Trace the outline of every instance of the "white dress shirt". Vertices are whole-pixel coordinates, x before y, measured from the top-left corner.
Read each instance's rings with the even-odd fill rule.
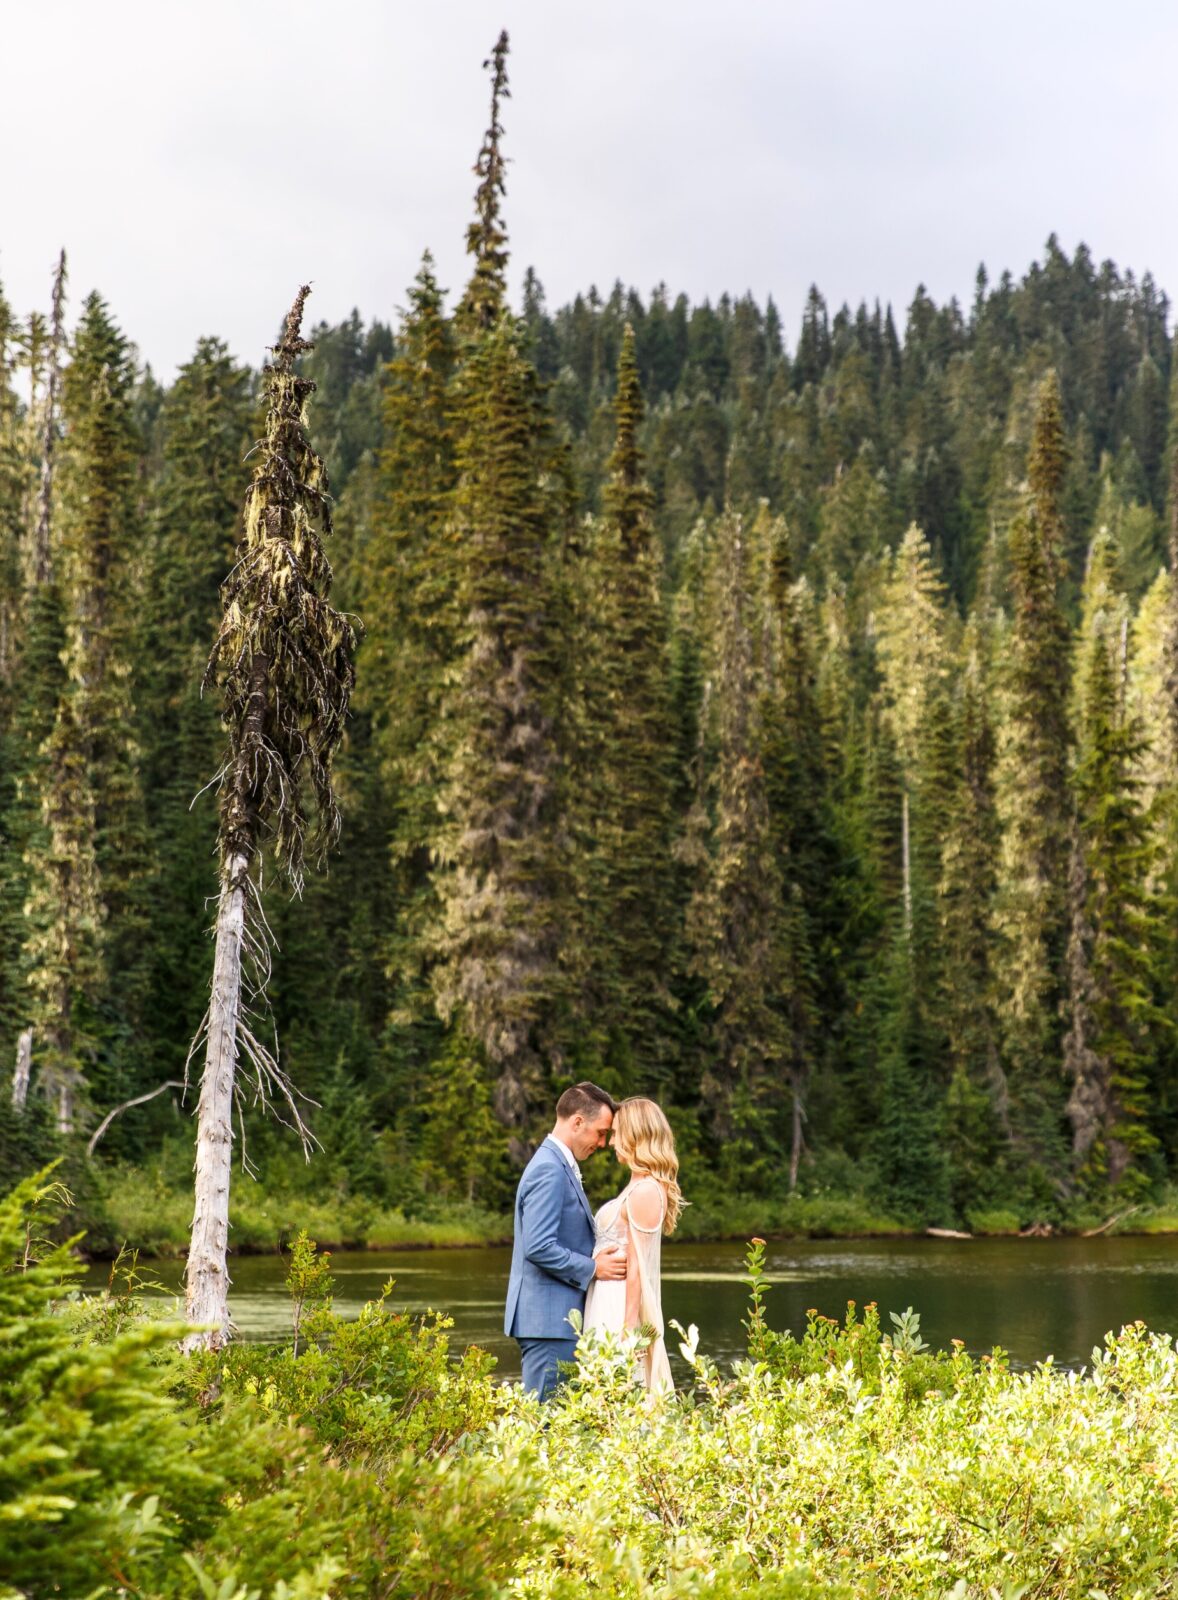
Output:
[[[578,1182],[583,1183],[583,1179],[579,1164],[571,1149],[561,1141],[550,1134],[546,1136],[546,1142],[552,1143],[562,1154],[571,1166]]]

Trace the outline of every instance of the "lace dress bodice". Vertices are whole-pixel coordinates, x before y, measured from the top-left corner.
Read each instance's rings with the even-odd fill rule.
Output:
[[[595,1254],[613,1246],[634,1257],[640,1284],[639,1321],[654,1330],[655,1338],[642,1364],[642,1377],[646,1388],[660,1390],[673,1388],[663,1337],[664,1330],[661,1303],[661,1235],[666,1206],[665,1195],[653,1177],[638,1178],[598,1210],[595,1219]],[[585,1328],[621,1333],[625,1326],[626,1283],[621,1280],[594,1280],[589,1289],[585,1313]],[[657,1225],[648,1228],[634,1220],[629,1202],[637,1185],[655,1183],[659,1189],[661,1204]]]
[[[630,1241],[623,1216],[623,1203],[633,1186],[629,1184],[624,1191],[603,1205],[595,1215],[596,1236],[594,1250],[595,1254],[612,1246],[626,1253]]]

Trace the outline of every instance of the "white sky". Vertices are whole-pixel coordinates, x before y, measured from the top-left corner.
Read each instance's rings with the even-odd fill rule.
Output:
[[[464,281],[463,243],[490,91],[481,66],[502,24],[510,28],[512,98],[505,110],[513,284],[534,264],[554,307],[595,281],[605,293],[616,277],[645,291],[660,279],[697,299],[726,291],[776,297],[792,344],[807,286],[816,280],[832,305],[877,296],[905,308],[919,280],[938,298],[970,296],[977,262],[1022,273],[1053,229],[1069,253],[1078,241],[1178,293],[1178,206],[1171,181],[1178,141],[1178,98],[1172,92],[1178,5],[1152,0],[1116,8],[1086,0],[712,0],[432,0],[9,0],[3,11],[5,66],[0,116],[0,282],[18,313],[46,303],[57,248],[69,251],[72,306],[96,286],[159,375],[168,378],[203,333],[221,334],[240,358],[257,364],[299,282],[311,280],[313,320],[394,315],[427,245],[451,290]]]

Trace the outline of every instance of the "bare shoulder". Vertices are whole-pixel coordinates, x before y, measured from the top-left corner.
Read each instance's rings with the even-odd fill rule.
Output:
[[[632,1220],[639,1228],[656,1229],[661,1225],[665,1209],[665,1197],[661,1183],[654,1176],[637,1179],[629,1191],[628,1208]]]

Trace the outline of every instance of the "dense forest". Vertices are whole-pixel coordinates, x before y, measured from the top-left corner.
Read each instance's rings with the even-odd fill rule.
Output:
[[[815,286],[791,332],[775,304],[613,287],[553,310],[531,270],[517,311],[508,303],[501,58],[490,129],[479,157],[469,283],[448,293],[426,254],[396,323],[319,325],[300,369],[315,384],[306,423],[331,479],[333,602],[358,621],[354,706],[335,772],[339,837],[301,884],[268,865],[260,889],[275,948],[267,994],[254,997],[321,1147],[306,1170],[297,1139],[247,1103],[240,1108],[245,1155],[268,1181],[372,1195],[420,1215],[452,1202],[500,1209],[562,1086],[579,1078],[660,1098],[672,1116],[693,1197],[826,1188],[873,1195],[904,1217],[947,1224],[1004,1205],[1026,1222],[1056,1220],[1077,1204],[1129,1205],[1162,1185],[1178,1163],[1178,585],[1178,422],[1166,299],[1154,283],[1051,240],[1022,278],[978,272],[973,301],[831,309]],[[207,1004],[223,734],[215,682],[203,690],[260,426],[259,379],[214,336],[162,387],[98,293],[71,307],[63,257],[47,312],[0,312],[0,1164],[15,1173],[84,1143],[116,1106],[94,1160],[137,1164],[164,1151],[179,1182],[192,1163],[186,1059]]]

